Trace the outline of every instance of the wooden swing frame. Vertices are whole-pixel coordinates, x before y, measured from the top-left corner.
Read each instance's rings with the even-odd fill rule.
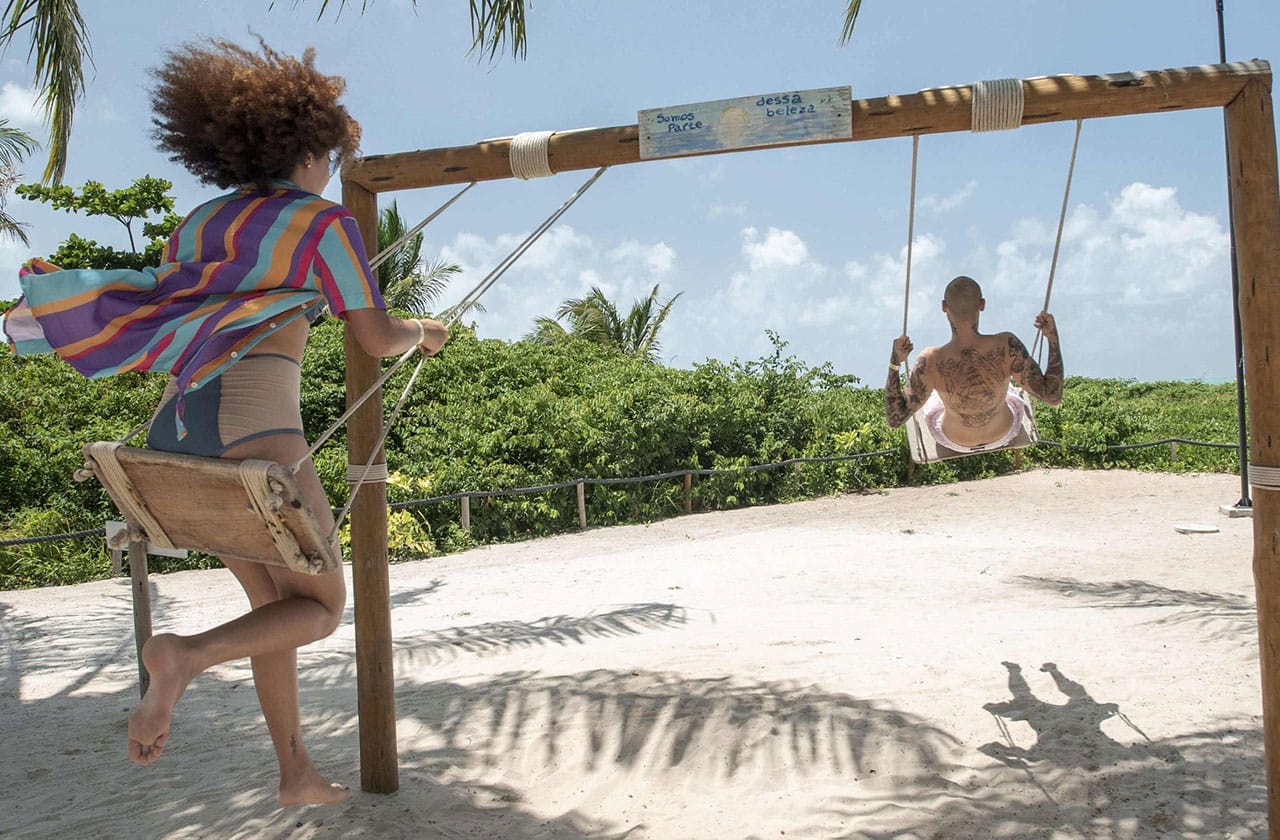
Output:
[[[1255,61],[1097,75],[1064,75],[1023,80],[1025,125],[1205,108],[1223,108],[1240,285],[1239,305],[1247,374],[1251,464],[1280,469],[1280,366],[1271,360],[1280,358],[1280,193],[1269,62]],[[387,552],[385,486],[376,484],[360,496],[352,515],[352,535],[362,787],[371,792],[394,792],[398,787]],[[509,160],[510,137],[468,145],[365,157],[343,171],[343,203],[355,214],[366,243],[376,243],[378,193],[514,177]],[[1280,840],[1280,613],[1280,542],[1269,537],[1280,530],[1280,488],[1256,486],[1253,520],[1255,530],[1253,560],[1258,610],[1266,760],[1271,836]],[[965,85],[852,101],[852,142],[971,130],[973,86]],[[639,162],[639,125],[559,132],[548,141],[549,168],[555,173]],[[375,399],[354,416],[349,439],[351,463],[363,463],[370,457],[380,420]],[[348,393],[360,393],[377,378],[378,361],[364,354],[347,335]]]
[[[1239,304],[1248,377],[1251,460],[1260,475],[1280,467],[1280,365],[1272,361],[1280,358],[1280,194],[1269,63],[1256,61],[1101,75],[1064,75],[1023,80],[1025,125],[1204,108],[1223,108],[1226,126],[1229,172],[1240,284]],[[372,483],[357,498],[351,513],[358,703],[362,789],[388,794],[398,789],[385,483]],[[364,157],[342,170],[343,202],[356,217],[367,246],[376,243],[379,193],[513,177],[510,160],[511,137],[463,146]],[[1280,530],[1280,482],[1265,481],[1255,497],[1253,564],[1257,596],[1271,838],[1280,838],[1280,593],[1280,542],[1270,537]],[[971,130],[973,86],[965,85],[852,101],[852,142]],[[640,162],[639,125],[557,132],[549,139],[547,160],[555,173]],[[375,396],[357,410],[349,424],[349,463],[385,464],[382,452],[375,452],[382,422],[380,398]],[[348,400],[368,390],[378,379],[380,361],[362,352],[349,331],[345,338]]]

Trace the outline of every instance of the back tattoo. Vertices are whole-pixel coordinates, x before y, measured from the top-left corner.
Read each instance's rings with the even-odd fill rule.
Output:
[[[949,407],[960,419],[964,426],[976,428],[986,427],[1004,405],[1009,375],[1005,366],[1006,350],[996,349],[981,353],[973,349],[965,349],[959,359],[948,359],[937,365],[945,389],[952,399]]]

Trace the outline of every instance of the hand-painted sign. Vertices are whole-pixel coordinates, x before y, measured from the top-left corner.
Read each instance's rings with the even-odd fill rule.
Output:
[[[639,111],[640,159],[647,159],[800,143],[848,140],[852,137],[851,110],[851,87],[842,87],[783,92]]]

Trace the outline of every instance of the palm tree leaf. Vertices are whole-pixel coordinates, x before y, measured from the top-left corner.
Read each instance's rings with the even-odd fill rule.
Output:
[[[470,0],[470,14],[473,37],[472,50],[486,55],[491,62],[505,43],[510,42],[512,56],[517,59],[525,59],[527,52],[525,0]],[[321,0],[317,18],[322,18],[333,0]],[[351,0],[337,0],[337,17],[341,14]],[[361,0],[361,15],[367,10],[372,0]],[[274,8],[276,0],[272,0],[268,9]],[[410,0],[416,10],[418,0]],[[294,0],[295,6],[302,0]]]
[[[28,60],[34,62],[33,81],[41,90],[40,98],[50,127],[49,157],[43,176],[45,184],[59,184],[65,172],[70,134],[76,105],[84,90],[84,64],[92,62],[86,23],[79,11],[77,0],[8,0],[0,19],[7,21],[0,31],[0,48],[7,46],[21,29],[31,26]]]
[[[524,0],[470,0],[471,21],[474,39],[472,49],[481,53],[488,52],[488,59],[492,61],[499,49],[510,38],[513,58],[523,59],[527,53]]]
[[[847,8],[840,41],[841,45],[848,43],[851,39],[853,34],[857,18],[860,11],[861,0],[850,0]]]
[[[536,343],[549,344],[565,340],[570,335],[559,322],[551,318],[539,317],[535,321],[533,330],[526,335],[526,339]]]
[[[674,303],[684,293],[682,291],[673,296],[662,306],[657,315],[650,323],[647,332],[644,343],[638,348],[637,352],[652,361],[656,361],[660,348],[660,344],[657,337]],[[654,287],[654,294],[656,297],[657,286]]]
[[[6,120],[0,118],[0,167],[7,168],[16,167],[21,159],[39,147],[38,143],[30,134],[23,130],[8,125]]]
[[[18,221],[10,216],[4,209],[9,191],[17,184],[20,178],[16,168],[12,165],[0,166],[0,236],[7,236],[19,241],[24,245],[30,245],[26,228],[28,224]]]

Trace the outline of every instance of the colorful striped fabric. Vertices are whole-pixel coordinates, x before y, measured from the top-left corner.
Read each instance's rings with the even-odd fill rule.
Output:
[[[170,237],[161,266],[142,270],[63,270],[43,260],[34,260],[19,273],[24,298],[5,315],[4,328],[12,349],[19,354],[55,352],[83,375],[96,378],[127,371],[162,371],[174,374],[184,394],[219,374],[262,338],[324,300],[336,316],[352,309],[386,309],[368,264],[357,222],[347,209],[285,181],[277,181],[269,194],[247,188],[215,199],[193,210]]]

